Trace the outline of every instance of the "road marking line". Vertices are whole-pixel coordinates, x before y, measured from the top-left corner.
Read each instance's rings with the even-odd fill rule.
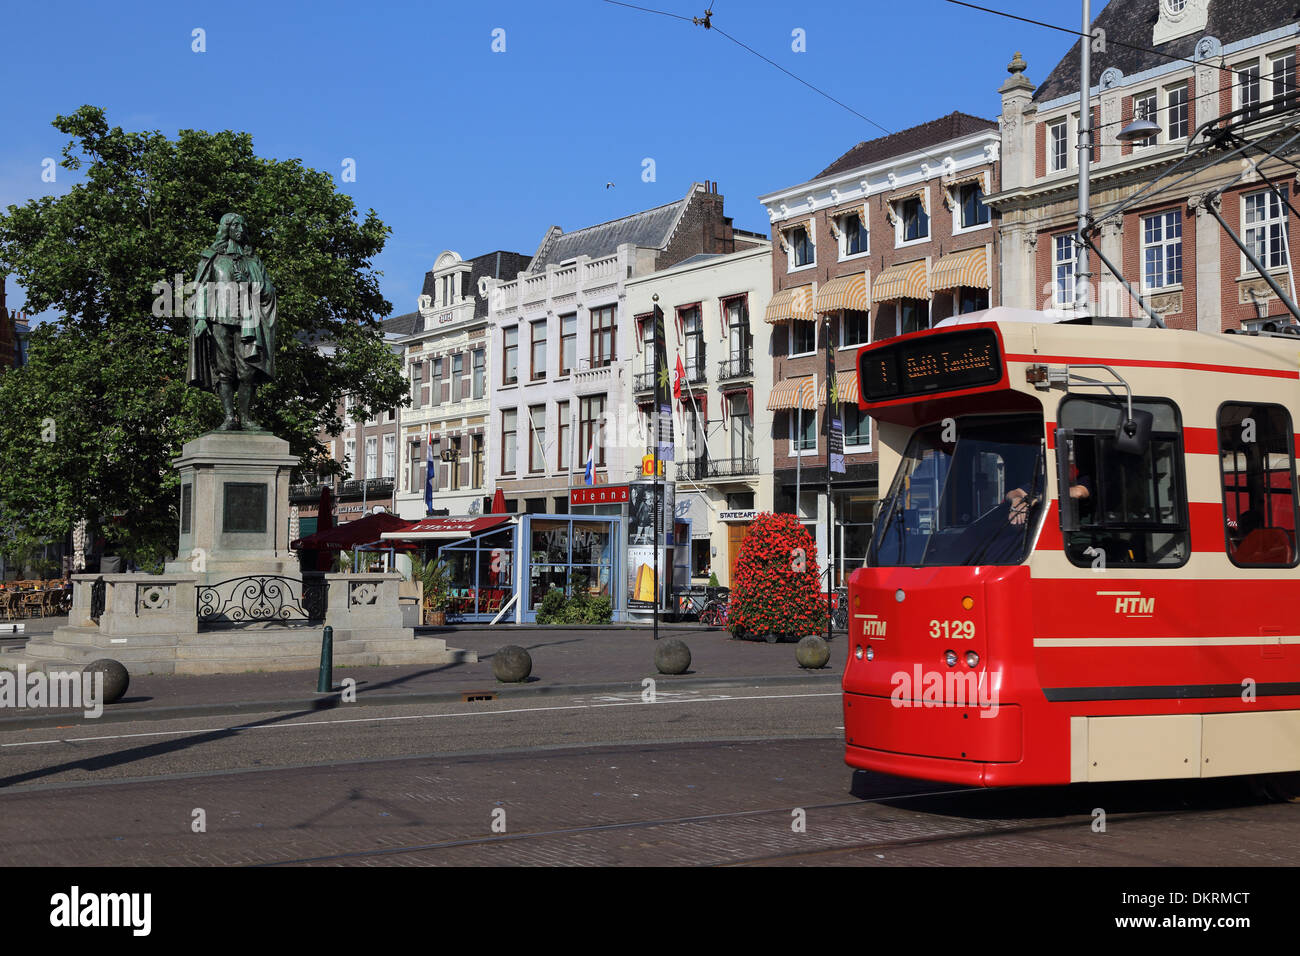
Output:
[[[71,738],[61,738],[0,744],[0,748],[9,748],[50,744],[130,739],[163,736],[194,735],[227,731],[266,730],[339,724],[489,716],[495,715],[630,706],[641,707],[680,703],[696,703],[840,696],[840,691],[806,694],[735,696],[664,700],[649,704],[639,700],[610,703],[566,705],[498,710],[486,710],[445,714],[425,714],[378,717],[348,718],[262,725],[255,724],[208,728]]]

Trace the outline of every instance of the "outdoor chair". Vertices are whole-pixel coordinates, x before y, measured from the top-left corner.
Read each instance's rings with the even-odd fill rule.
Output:
[[[16,590],[8,589],[0,592],[0,615],[6,620],[16,620],[22,617],[22,595]]]
[[[44,617],[44,593],[37,590],[32,590],[23,594],[23,605],[27,616],[32,617],[37,616]]]

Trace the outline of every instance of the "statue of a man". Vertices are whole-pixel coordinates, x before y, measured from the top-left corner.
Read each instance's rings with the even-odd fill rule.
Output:
[[[249,413],[255,386],[275,379],[275,328],[277,316],[276,291],[260,259],[246,243],[247,228],[242,216],[229,212],[221,218],[216,241],[205,249],[198,266],[194,313],[191,323],[188,384],[219,394],[225,416],[219,430],[263,430]]]

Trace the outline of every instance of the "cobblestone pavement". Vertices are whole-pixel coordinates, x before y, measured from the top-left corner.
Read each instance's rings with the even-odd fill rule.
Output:
[[[36,730],[0,734],[6,773],[0,792],[0,863],[75,865],[614,865],[788,864],[1293,865],[1300,847],[1299,806],[1258,803],[1235,781],[1077,787],[994,792],[964,790],[850,771],[842,764],[837,695],[793,687],[734,696],[684,694],[643,706],[631,694],[573,698],[531,707],[365,709],[365,715],[274,715],[242,725],[217,721],[153,722],[50,733]],[[1093,830],[1094,810],[1106,810],[1106,832]],[[192,832],[200,810],[206,832]]]

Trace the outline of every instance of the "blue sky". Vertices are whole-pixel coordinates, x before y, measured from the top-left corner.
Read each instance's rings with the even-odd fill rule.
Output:
[[[362,211],[372,207],[394,232],[376,264],[395,314],[412,310],[425,272],[445,247],[469,257],[500,248],[531,255],[551,223],[570,230],[678,199],[693,181],[716,180],[737,227],[768,231],[758,195],[807,180],[856,143],[884,134],[714,32],[686,22],[593,0],[491,2],[283,0],[241,5],[128,1],[9,4],[0,77],[9,91],[0,140],[0,207],[68,189],[73,175],[60,168],[55,184],[41,181],[42,159],[59,156],[64,140],[49,121],[86,103],[105,107],[110,123],[132,129],[232,128],[251,132],[257,153],[329,170]],[[956,110],[992,118],[999,110],[998,88],[1012,53],[1021,50],[1037,83],[1071,47],[1068,35],[931,0],[834,0],[801,4],[715,0],[714,24],[893,132]],[[1066,0],[1002,0],[993,7],[1077,28],[1080,5]],[[639,4],[689,17],[703,13],[702,0],[639,0]],[[25,298],[11,277],[7,285],[11,309]],[[345,159],[356,162],[356,182],[341,182]],[[206,52],[192,51],[195,28],[205,30]],[[641,179],[645,158],[655,162],[655,182]],[[794,30],[804,30],[806,51],[794,52]],[[504,30],[504,53],[491,49],[497,29]]]

